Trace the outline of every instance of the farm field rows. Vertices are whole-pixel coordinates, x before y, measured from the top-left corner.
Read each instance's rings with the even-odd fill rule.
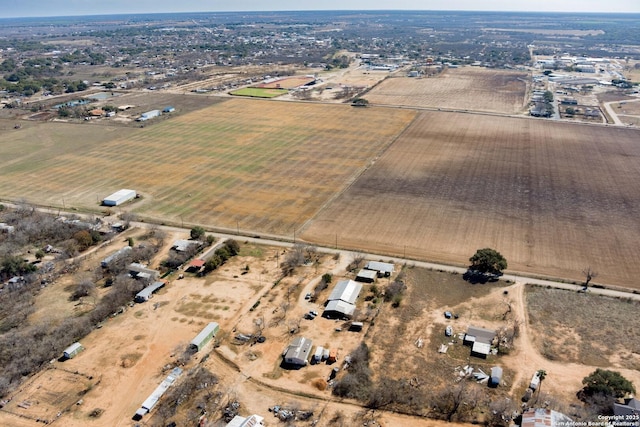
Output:
[[[144,200],[128,207],[158,220],[200,224],[289,235],[319,210],[326,201],[351,181],[402,132],[415,116],[413,111],[381,109],[357,109],[347,106],[302,104],[238,99],[231,99],[200,110],[147,125],[142,129],[102,126],[94,124],[78,125],[55,123],[30,124],[23,129],[5,133],[0,138],[1,198],[22,199],[44,205],[97,208],[100,199],[121,188],[133,188],[144,196]]]
[[[510,114],[516,114],[522,112],[527,106],[525,99],[527,74],[523,72],[506,71],[466,67],[454,69],[447,69],[435,77],[423,78],[410,78],[406,77],[388,78],[366,94],[366,99],[373,104],[398,105],[413,107],[434,108],[476,111]]]
[[[482,247],[496,247],[507,259],[512,270],[577,280],[582,280],[581,271],[588,265],[599,272],[598,282],[637,288],[637,256],[640,238],[636,217],[640,195],[637,183],[640,178],[638,130],[579,125],[515,118],[499,118],[461,113],[423,112],[414,122],[371,168],[366,171],[351,187],[321,212],[301,235],[307,240],[331,246],[336,242],[343,247],[467,265],[469,256]]]

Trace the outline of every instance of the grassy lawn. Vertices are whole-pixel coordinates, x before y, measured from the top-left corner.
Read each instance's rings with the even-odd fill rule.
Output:
[[[243,88],[230,92],[231,95],[242,96],[254,97],[261,98],[273,98],[287,93],[289,91],[285,89],[256,88]]]

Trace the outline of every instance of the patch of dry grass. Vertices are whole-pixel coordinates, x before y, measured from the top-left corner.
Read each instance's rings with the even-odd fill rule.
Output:
[[[570,291],[531,286],[525,291],[530,324],[535,337],[534,341],[542,354],[551,359],[567,362],[575,362],[604,367],[613,366],[632,369],[640,369],[640,319],[637,315],[640,304],[636,301],[616,299],[587,293],[578,293]]]

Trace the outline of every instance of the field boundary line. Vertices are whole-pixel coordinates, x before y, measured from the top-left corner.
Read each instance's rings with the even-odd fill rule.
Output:
[[[299,233],[302,234],[311,222],[315,220],[321,212],[322,212],[340,196],[343,194],[368,170],[388,151],[390,147],[396,143],[397,141],[416,120],[420,115],[418,111],[415,111],[414,117],[394,136],[390,139],[389,143],[384,145],[373,157],[370,161],[354,173],[340,190],[336,192],[323,203],[315,213],[298,228]]]

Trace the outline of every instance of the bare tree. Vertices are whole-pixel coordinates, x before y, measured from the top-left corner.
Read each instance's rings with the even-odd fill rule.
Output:
[[[475,408],[478,398],[477,393],[470,387],[468,382],[464,380],[452,387],[447,387],[435,396],[433,402],[432,407],[437,415],[450,422],[454,420],[461,421],[465,421],[470,409]]]
[[[599,274],[595,271],[589,266],[587,266],[582,272],[585,277],[584,287],[585,291],[588,287],[591,280],[597,277],[598,275]]]
[[[352,255],[352,262],[348,265],[348,270],[351,271],[359,270],[362,266],[364,259],[364,255],[361,253],[355,253],[353,254]]]
[[[284,276],[290,276],[294,272],[295,268],[301,265],[305,262],[305,245],[301,244],[295,244],[287,253],[284,260],[281,264],[281,269]]]
[[[70,296],[71,301],[75,301],[83,297],[89,296],[95,294],[95,285],[89,278],[84,278],[77,284],[74,290]]]

